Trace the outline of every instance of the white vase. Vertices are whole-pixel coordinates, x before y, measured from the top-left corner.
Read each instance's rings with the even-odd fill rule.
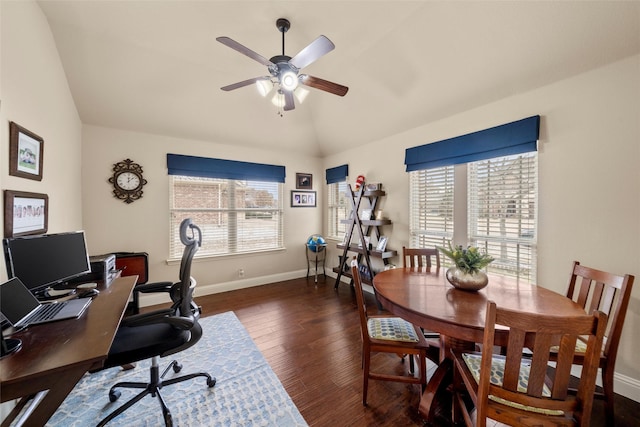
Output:
[[[455,288],[468,291],[477,291],[487,286],[488,282],[488,277],[482,270],[474,273],[467,273],[457,267],[451,267],[446,272],[446,278]]]

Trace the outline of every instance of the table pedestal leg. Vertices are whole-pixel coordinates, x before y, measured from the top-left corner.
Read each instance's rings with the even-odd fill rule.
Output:
[[[440,363],[432,376],[429,380],[420,400],[419,409],[420,414],[429,425],[450,425],[452,420],[452,392],[451,388],[453,381],[453,363],[450,357],[450,349],[453,348],[459,351],[471,351],[475,350],[475,343],[445,337],[441,335],[440,338],[441,350],[440,355],[441,359]]]
[[[451,419],[451,393],[447,390],[453,380],[453,365],[451,359],[446,359],[440,363],[432,376],[429,380],[420,400],[419,409],[420,414],[429,424],[436,425]]]

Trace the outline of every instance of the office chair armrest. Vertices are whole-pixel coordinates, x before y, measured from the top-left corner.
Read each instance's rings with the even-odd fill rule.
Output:
[[[134,292],[146,293],[159,292],[169,292],[174,282],[165,281],[167,282],[158,282],[142,284],[136,285],[134,288]]]
[[[169,308],[166,309],[158,310],[151,312],[133,315],[126,317],[121,321],[120,326],[137,326],[156,323],[167,323],[165,319],[166,319],[173,314],[173,310]]]
[[[192,317],[169,317],[165,319],[165,322],[179,329],[185,330],[189,330],[193,327],[195,323],[195,319]]]

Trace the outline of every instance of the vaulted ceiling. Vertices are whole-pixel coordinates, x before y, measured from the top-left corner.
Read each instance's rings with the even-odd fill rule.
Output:
[[[82,123],[241,146],[294,151],[320,157],[372,141],[521,92],[557,81],[640,52],[640,1],[512,1],[274,1],[187,1],[91,1],[38,1],[49,22]],[[291,21],[291,28],[286,34],[286,55],[293,56],[321,34],[333,41],[337,48],[307,67],[302,72],[350,87],[347,96],[341,97],[313,89],[305,101],[280,117],[269,99],[261,97],[253,85],[225,93],[220,87],[250,78],[267,75],[266,67],[215,41],[217,36],[227,36],[267,58],[282,53],[282,38],[274,22],[281,16]]]

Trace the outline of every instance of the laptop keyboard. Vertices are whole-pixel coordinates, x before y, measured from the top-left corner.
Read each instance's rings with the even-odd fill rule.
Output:
[[[38,322],[44,320],[48,320],[54,317],[63,309],[66,304],[64,301],[60,303],[50,303],[42,305],[40,309],[32,316],[28,320],[29,323]]]

